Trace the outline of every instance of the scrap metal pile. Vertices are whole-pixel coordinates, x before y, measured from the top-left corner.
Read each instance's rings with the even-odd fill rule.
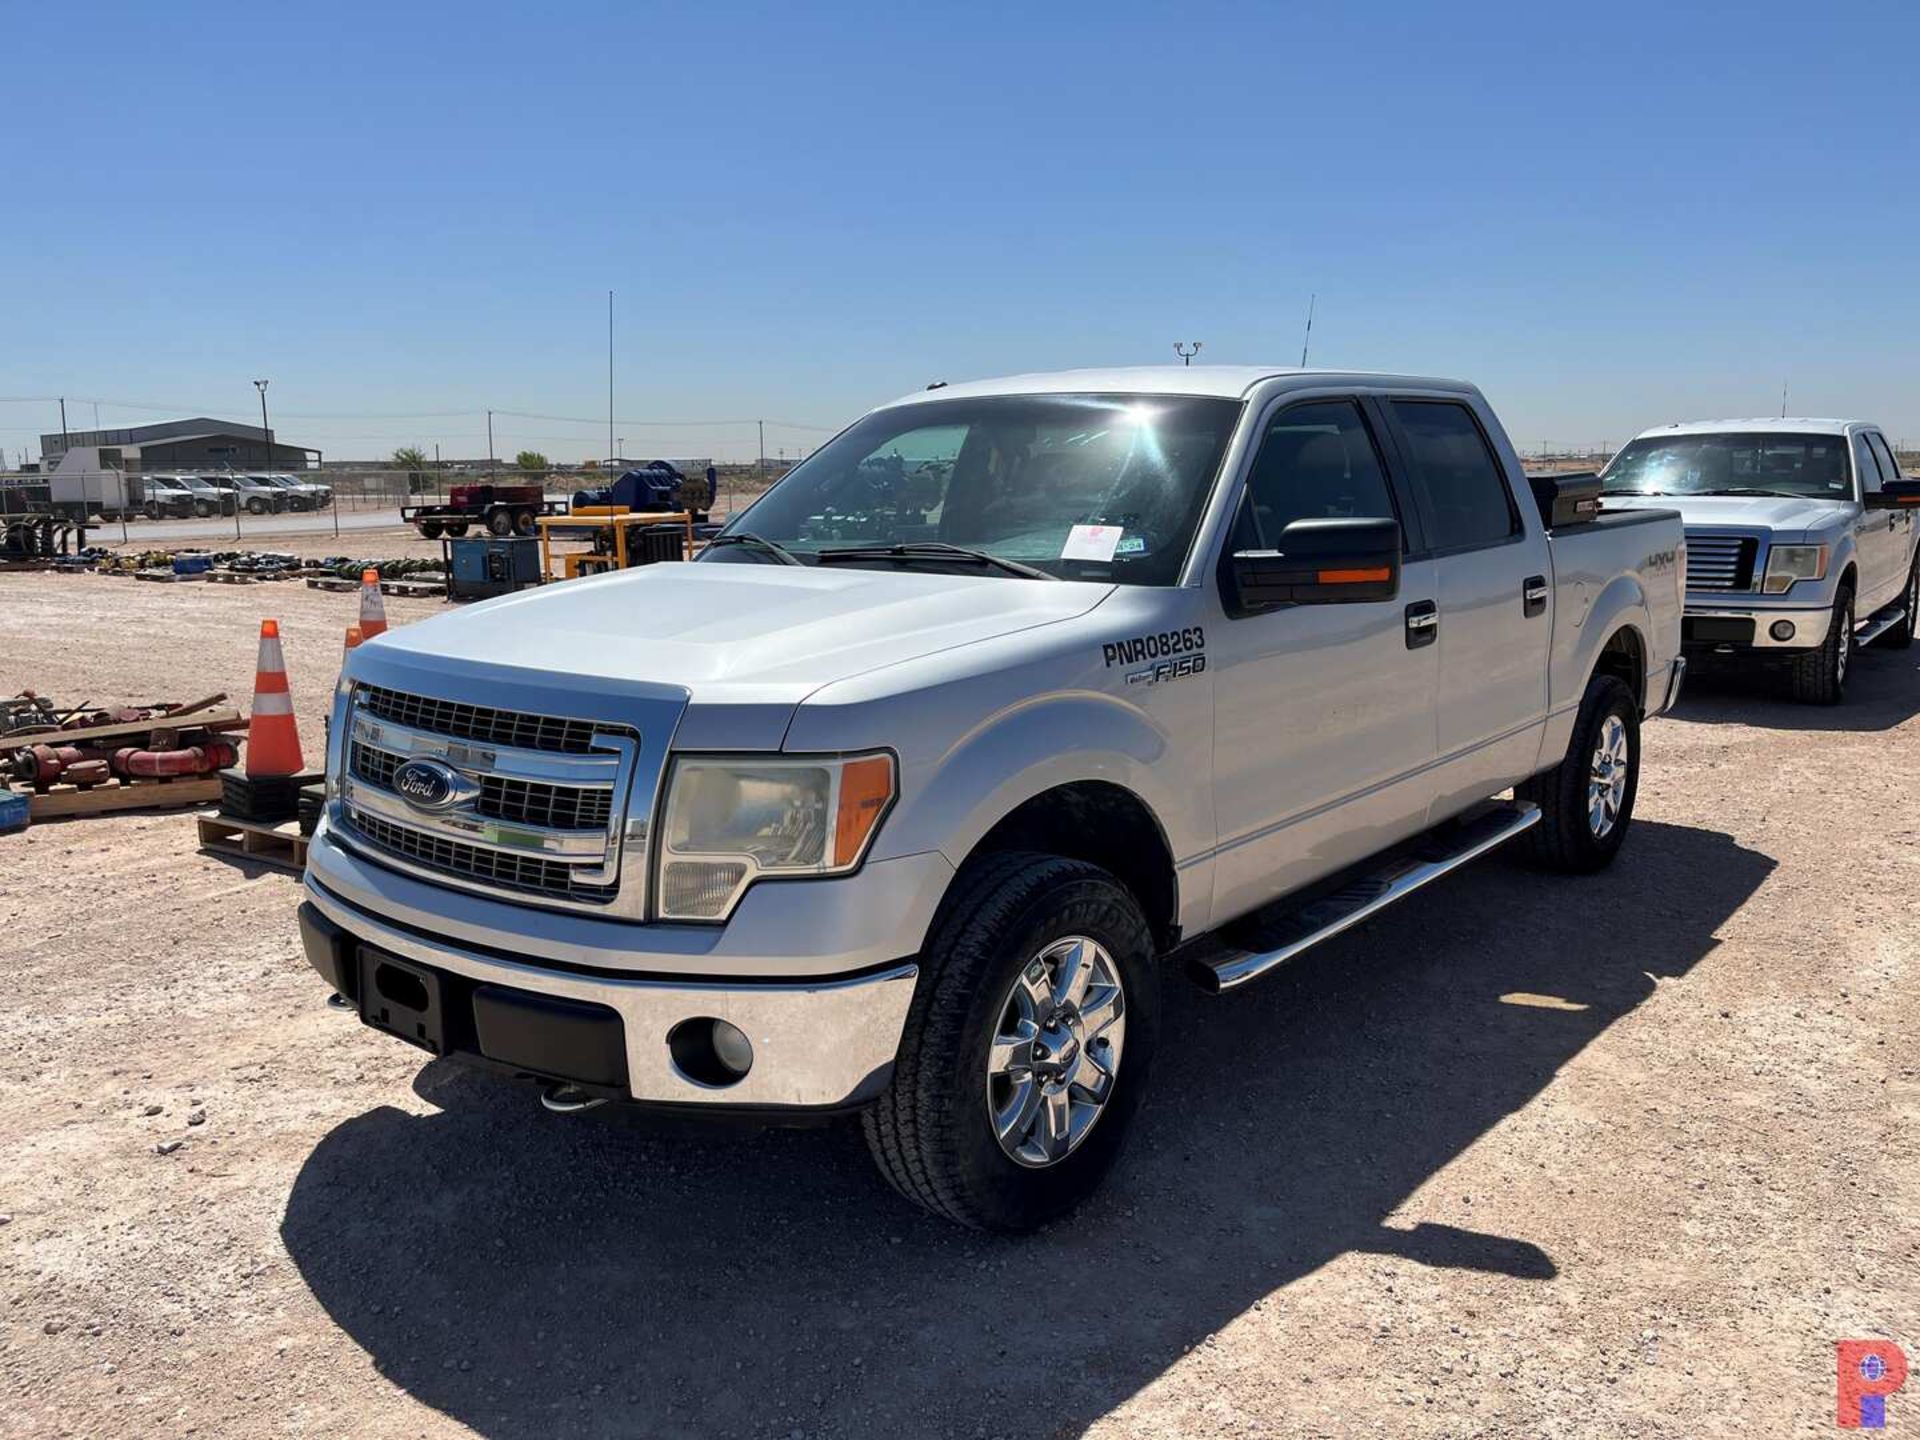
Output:
[[[0,566],[41,567],[58,560],[69,560],[90,553],[86,544],[87,525],[55,515],[6,516],[0,523]]]
[[[153,704],[94,709],[90,704],[65,709],[30,691],[0,702],[0,775],[43,796],[57,785],[85,792],[99,785],[211,777],[238,761],[237,739],[249,726],[246,718],[225,704],[224,692],[187,704]]]

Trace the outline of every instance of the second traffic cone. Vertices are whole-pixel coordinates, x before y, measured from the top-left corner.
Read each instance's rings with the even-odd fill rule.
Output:
[[[343,653],[343,663],[352,650],[360,645],[365,638],[362,627],[358,624],[346,626]]]
[[[245,772],[248,777],[270,777],[300,774],[303,766],[302,752],[292,705],[277,621],[265,618],[261,625],[254,700],[246,750]]]
[[[388,629],[380,586],[380,578],[377,569],[369,568],[364,570],[361,578],[359,627],[363,640],[371,640],[384,633]]]

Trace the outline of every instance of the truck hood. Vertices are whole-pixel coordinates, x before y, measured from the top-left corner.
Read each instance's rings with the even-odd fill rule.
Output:
[[[793,705],[822,685],[909,659],[1077,617],[1110,595],[1112,585],[845,567],[795,567],[768,564],[666,563],[539,588],[472,605],[389,633],[353,652],[351,676],[399,684],[406,671],[475,673],[473,664],[562,676],[683,687],[697,704]]]
[[[1852,502],[1800,497],[1661,496],[1645,498],[1646,508],[1679,509],[1686,526],[1726,526],[1782,532],[1816,531],[1844,526],[1852,512]],[[1609,497],[1609,505],[1619,505],[1625,497]]]

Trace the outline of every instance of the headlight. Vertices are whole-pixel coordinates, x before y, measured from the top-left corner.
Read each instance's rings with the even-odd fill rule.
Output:
[[[883,753],[850,757],[680,758],[672,765],[663,831],[656,912],[664,920],[725,920],[744,891],[755,879],[840,874],[856,868],[896,792],[893,757]]]
[[[1824,545],[1775,545],[1770,549],[1763,589],[1766,594],[1782,594],[1787,592],[1796,581],[1824,579],[1829,549]]]

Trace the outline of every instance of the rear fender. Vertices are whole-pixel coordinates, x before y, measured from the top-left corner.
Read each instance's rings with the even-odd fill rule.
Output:
[[[1663,675],[1673,656],[1659,653],[1651,639],[1655,631],[1648,595],[1637,574],[1627,573],[1616,576],[1601,591],[1582,616],[1570,617],[1563,626],[1557,626],[1556,651],[1568,636],[1573,643],[1553,661],[1552,703],[1542,739],[1539,764],[1555,765],[1569,742],[1578,709],[1605,645],[1623,628],[1631,630],[1638,642],[1643,665],[1639,688],[1642,706],[1654,692],[1655,677]],[[1677,641],[1678,616],[1673,624]]]

